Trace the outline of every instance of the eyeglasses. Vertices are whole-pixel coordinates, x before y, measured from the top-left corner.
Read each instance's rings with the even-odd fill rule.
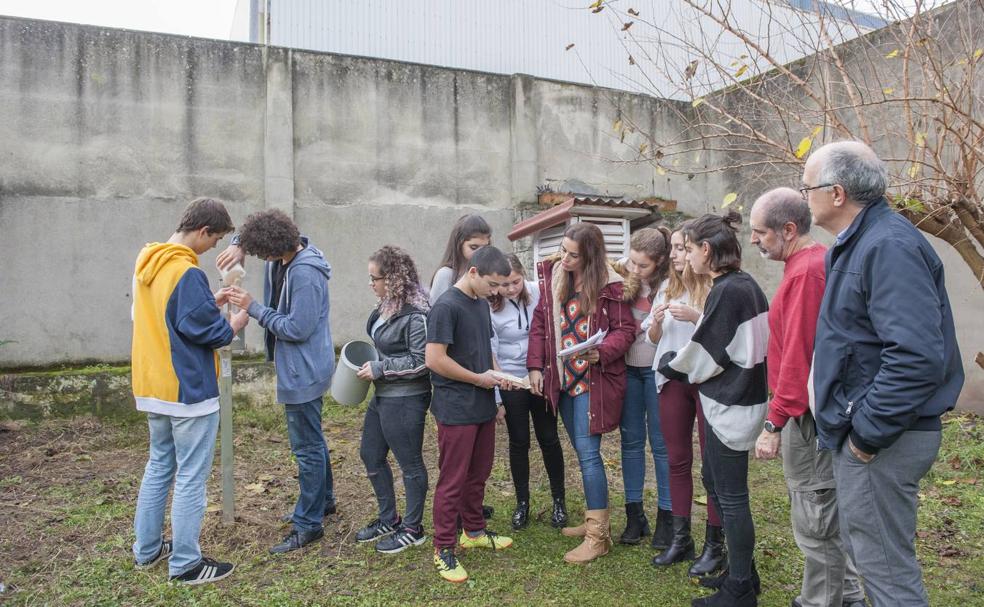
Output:
[[[808,200],[808,191],[819,189],[836,186],[838,184],[831,183],[825,184],[809,187],[802,187],[798,190],[801,194],[804,201]]]
[[[371,274],[369,274],[369,278],[371,283],[375,283],[385,278],[385,276],[375,276]]]

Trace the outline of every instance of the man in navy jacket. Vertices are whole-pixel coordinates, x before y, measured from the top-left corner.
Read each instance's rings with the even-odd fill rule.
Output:
[[[867,594],[875,607],[929,605],[914,546],[919,482],[932,466],[941,444],[941,415],[954,407],[963,383],[963,374],[941,260],[915,226],[891,210],[884,196],[888,180],[885,165],[866,144],[845,141],[825,145],[812,154],[805,167],[801,192],[808,202],[816,223],[838,238],[826,256],[826,287],[818,321],[814,359],[815,402],[819,447],[834,450],[834,471],[840,507],[841,534],[865,582]]]

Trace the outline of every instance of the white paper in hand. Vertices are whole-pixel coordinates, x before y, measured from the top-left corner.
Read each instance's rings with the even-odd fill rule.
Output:
[[[595,348],[602,343],[603,339],[607,335],[607,331],[602,331],[600,330],[585,341],[561,350],[558,353],[558,357],[566,358],[585,351]]]

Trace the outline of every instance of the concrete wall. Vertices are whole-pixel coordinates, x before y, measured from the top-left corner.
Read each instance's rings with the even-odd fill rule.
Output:
[[[235,222],[262,208],[280,208],[292,215],[333,264],[331,320],[338,343],[363,335],[364,321],[374,301],[366,283],[365,258],[383,243],[401,244],[413,253],[425,278],[433,273],[454,219],[466,212],[480,212],[493,224],[496,245],[510,247],[504,235],[513,224],[518,206],[535,201],[537,186],[634,197],[658,195],[679,199],[690,212],[704,212],[704,200],[721,198],[719,179],[658,179],[649,165],[616,162],[625,151],[610,127],[620,108],[635,113],[646,129],[680,129],[679,120],[664,101],[578,85],[235,43],[0,17],[0,138],[3,142],[0,181],[0,340],[14,340],[0,348],[0,367],[128,359],[130,342],[130,287],[134,257],[145,242],[168,239],[186,202],[199,195],[225,199]],[[248,265],[247,288],[261,290],[259,264]],[[247,330],[247,347],[255,350],[262,345],[258,329]],[[214,251],[203,256],[202,265],[215,280]]]

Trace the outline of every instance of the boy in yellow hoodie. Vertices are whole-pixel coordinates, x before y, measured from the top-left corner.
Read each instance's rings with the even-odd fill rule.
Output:
[[[216,349],[228,345],[249,320],[245,309],[226,321],[219,308],[229,297],[224,291],[213,297],[205,273],[198,267],[199,257],[235,228],[222,202],[202,197],[188,204],[172,237],[165,243],[147,243],[137,258],[133,283],[132,383],[137,409],[147,413],[150,437],[150,454],[138,495],[134,525],[136,538],[133,548],[136,568],[148,568],[169,557],[170,580],[185,584],[202,584],[227,577],[235,566],[203,557],[198,542],[206,502],[204,485],[211,469],[219,417],[219,399]],[[164,539],[162,533],[167,499],[171,483],[175,482],[171,513],[173,540]]]

